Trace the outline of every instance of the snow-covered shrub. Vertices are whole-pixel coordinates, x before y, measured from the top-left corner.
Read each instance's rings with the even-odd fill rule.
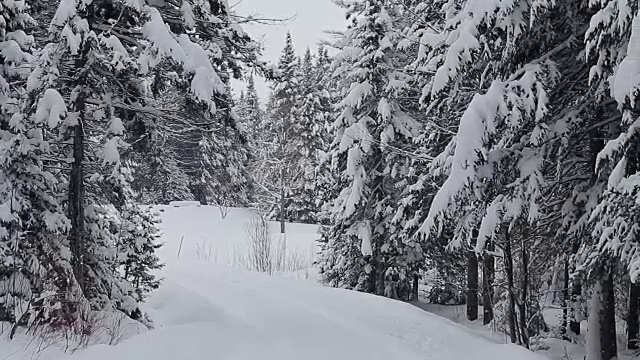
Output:
[[[210,262],[216,262],[216,257],[212,245],[207,243],[204,239],[196,244],[196,248],[195,250],[196,254],[196,258],[201,261]]]
[[[248,261],[247,265],[249,269],[270,274],[274,272],[273,250],[273,239],[270,231],[269,224],[264,214],[258,213],[250,219],[245,228],[246,239],[248,248]]]
[[[466,303],[466,296],[463,290],[455,287],[450,284],[442,284],[431,287],[427,296],[429,302],[433,304],[448,305],[460,305]]]

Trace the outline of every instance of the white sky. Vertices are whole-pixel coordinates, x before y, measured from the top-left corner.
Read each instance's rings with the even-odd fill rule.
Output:
[[[230,5],[236,13],[243,15],[253,15],[257,17],[283,19],[284,18],[295,17],[294,19],[280,25],[244,25],[243,29],[255,39],[264,43],[263,59],[276,63],[284,44],[287,31],[291,32],[294,46],[298,55],[303,55],[306,48],[310,47],[312,51],[316,51],[318,41],[329,37],[323,30],[342,30],[346,25],[343,10],[328,0],[229,0]],[[256,78],[256,86],[260,96],[264,100],[268,92],[268,85],[261,79]],[[234,83],[233,88],[238,92],[246,87],[241,83]]]

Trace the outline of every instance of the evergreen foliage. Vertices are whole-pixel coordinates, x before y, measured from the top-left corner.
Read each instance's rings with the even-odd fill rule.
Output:
[[[121,311],[134,318],[142,317],[138,304],[160,285],[153,272],[162,266],[154,252],[159,248],[156,216],[139,202],[150,204],[193,199],[225,206],[247,204],[252,190],[248,167],[250,156],[245,133],[238,125],[227,83],[231,77],[240,78],[246,65],[265,71],[265,65],[258,60],[259,47],[237,26],[227,1],[195,2],[116,2],[109,0],[82,2],[62,0],[51,9],[38,9],[37,21],[30,16],[27,2],[1,1],[0,10],[0,320],[20,325],[46,324],[74,328],[75,321],[87,321],[90,311]],[[165,103],[172,97],[182,100]]]

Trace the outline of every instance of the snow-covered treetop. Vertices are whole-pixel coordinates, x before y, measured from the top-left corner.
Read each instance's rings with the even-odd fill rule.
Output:
[[[408,75],[400,70],[404,64],[398,62],[403,57],[398,57],[397,45],[401,37],[394,24],[392,18],[398,19],[400,8],[392,5],[386,7],[385,1],[365,1],[350,9],[352,24],[341,41],[344,48],[336,55],[332,66],[333,76],[340,85],[342,98],[337,105],[341,113],[332,126],[336,135],[334,142],[334,157],[346,153],[346,162],[343,175],[351,184],[343,189],[334,207],[334,213],[340,217],[347,218],[354,214],[359,207],[373,189],[368,181],[380,171],[391,172],[397,164],[392,159],[398,155],[393,146],[416,136],[420,128],[420,124],[402,109],[398,97],[409,90],[408,83],[410,79]],[[377,162],[383,169],[375,168]],[[376,160],[369,157],[381,156]],[[390,16],[389,11],[393,12],[394,16]]]

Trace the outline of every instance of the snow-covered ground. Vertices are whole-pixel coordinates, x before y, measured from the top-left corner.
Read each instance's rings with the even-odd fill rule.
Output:
[[[200,241],[216,245],[218,249],[229,249],[242,242],[242,227],[249,213],[239,209],[222,220],[216,208],[186,207],[163,207],[163,239],[166,244],[160,255],[167,266],[160,272],[165,282],[144,306],[155,322],[155,329],[134,336],[114,346],[96,345],[71,355],[63,354],[56,348],[48,348],[34,355],[26,350],[28,338],[8,344],[0,340],[0,360],[46,359],[103,360],[121,359],[142,360],[210,359],[223,360],[325,360],[329,359],[398,360],[436,359],[441,360],[508,359],[531,360],[544,358],[517,346],[504,344],[482,336],[463,326],[405,303],[352,291],[322,287],[314,282],[252,272],[226,264],[221,252],[215,262],[198,255],[196,245]],[[310,251],[315,237],[315,226],[294,225],[290,227],[288,251]],[[176,255],[182,235],[184,239],[180,257]]]
[[[181,259],[190,259],[196,261],[204,261],[232,267],[246,268],[249,249],[247,230],[250,220],[257,215],[254,210],[239,208],[230,208],[228,213],[223,219],[219,208],[212,206],[180,206],[188,203],[153,207],[160,214],[163,246],[159,251],[161,258],[166,261],[177,257],[179,252]],[[312,225],[286,223],[286,229],[287,237],[285,247],[289,260],[293,260],[307,267],[311,265],[317,253],[317,247],[316,243],[318,226]],[[269,222],[273,239],[274,254],[281,247],[279,233],[279,223]]]
[[[464,326],[476,334],[489,340],[504,343],[510,341],[507,334],[496,329],[494,324],[483,325],[482,316],[482,306],[479,307],[479,319],[470,322],[466,317],[466,305],[445,305],[429,304],[425,298],[413,304],[424,310],[445,318]],[[572,342],[552,336],[544,336],[532,338],[531,348],[537,353],[543,355],[552,360],[584,360],[586,356],[586,341],[585,336],[588,330],[587,320],[582,320],[581,325],[581,335],[572,335]],[[544,304],[542,311],[545,321],[553,331],[557,331],[562,319],[562,310],[551,303],[550,299],[542,299],[541,304]],[[619,360],[629,360],[640,359],[640,352],[636,350],[626,350],[626,339],[623,319],[618,319],[618,346]]]

